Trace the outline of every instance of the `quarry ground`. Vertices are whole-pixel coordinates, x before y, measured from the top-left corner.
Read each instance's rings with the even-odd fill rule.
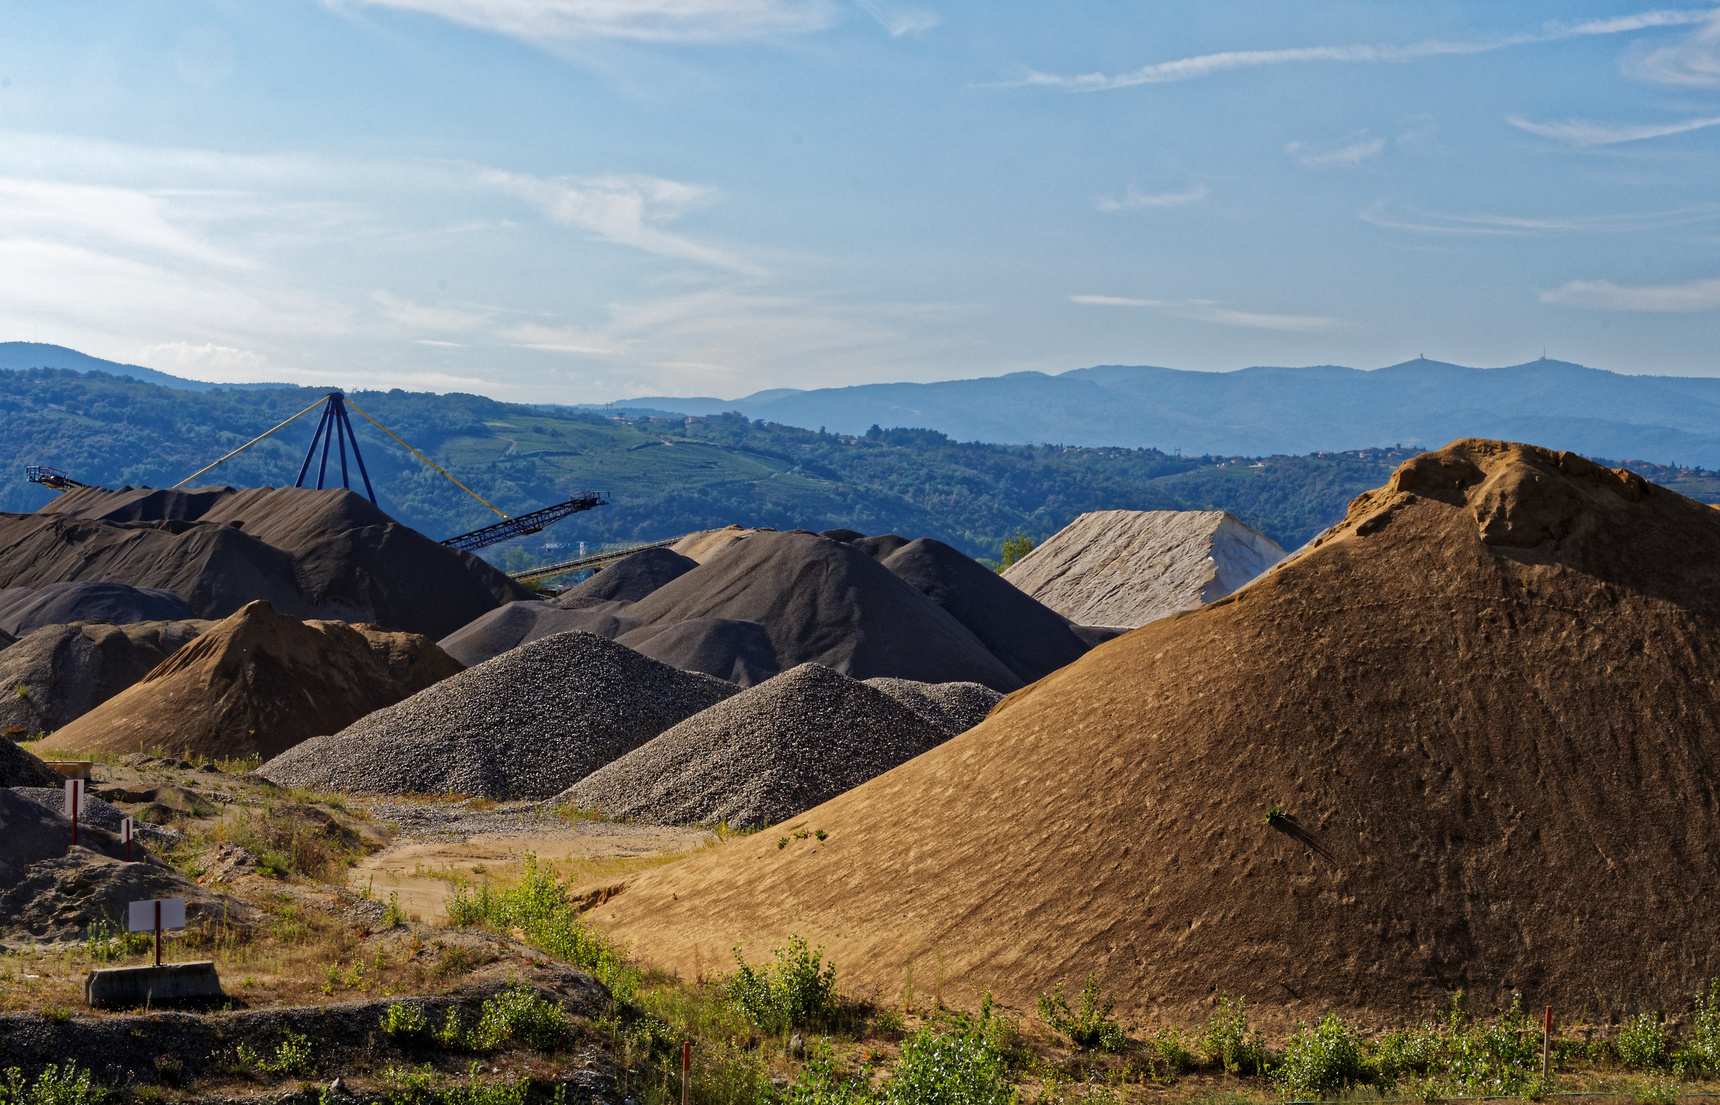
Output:
[[[16,949],[0,956],[0,1070],[17,1065],[32,1079],[49,1063],[76,1063],[128,1099],[144,1102],[387,1101],[392,1105],[507,1105],[568,1100],[663,1105],[679,1098],[679,1040],[696,1040],[692,1101],[705,1105],[753,1105],[802,1078],[816,1052],[795,1049],[789,1032],[766,1034],[738,1015],[725,987],[729,964],[713,964],[708,976],[684,981],[642,967],[632,1005],[625,1008],[512,928],[448,925],[450,895],[517,883],[532,863],[552,871],[572,901],[596,902],[633,874],[719,842],[705,830],[618,823],[521,804],[465,799],[375,800],[281,789],[248,775],[249,762],[206,765],[133,756],[97,762],[91,788],[135,816],[171,829],[183,839],[156,851],[186,875],[255,907],[258,919],[246,929],[173,933],[166,959],[216,962],[228,999],[185,1011],[87,1009],[82,982],[91,968],[147,963],[148,942],[119,936],[63,947]],[[1012,1080],[1022,1102],[1266,1102],[1287,1095],[1263,1077],[1239,1077],[1200,1060],[1200,1034],[1124,1023],[1130,1041],[1118,1055],[1079,1050],[1047,1028],[1031,1008],[1001,1009]],[[392,1037],[377,1030],[390,1006],[408,996],[428,1010],[433,1027],[450,1014],[476,1024],[486,1000],[519,983],[568,1009],[570,1032],[554,1045],[456,1045]],[[899,992],[848,999],[835,1019],[818,1027],[840,1064],[881,1079],[915,1029],[951,1021],[931,965]],[[1565,1025],[1557,1090],[1656,1103],[1717,1088],[1628,1071],[1595,1052],[1596,1029]],[[1377,1091],[1362,1088],[1350,1100],[1379,1100]]]

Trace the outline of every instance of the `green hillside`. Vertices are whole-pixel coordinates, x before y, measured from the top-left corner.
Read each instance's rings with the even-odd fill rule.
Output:
[[[1041,540],[1084,511],[1099,509],[1226,509],[1293,549],[1341,516],[1350,497],[1383,482],[1408,451],[1388,450],[1259,459],[1174,456],[1157,450],[958,443],[930,430],[889,429],[851,437],[752,421],[736,414],[696,418],[610,418],[595,414],[507,404],[476,396],[395,392],[349,392],[349,399],[504,511],[521,514],[588,489],[609,492],[613,503],[486,554],[509,569],[572,555],[579,541],[595,544],[649,540],[732,523],[817,530],[838,527],[940,538],[976,556],[995,556],[1003,539],[1019,530]],[[34,510],[53,495],[22,478],[26,463],[50,464],[100,486],[168,486],[319,399],[316,389],[178,391],[98,372],[0,370],[0,411],[7,427],[0,510]],[[495,516],[355,414],[353,419],[383,508],[438,540],[495,521]],[[290,486],[314,427],[314,413],[194,483]],[[1710,475],[1666,469],[1644,474],[1663,481],[1684,479],[1705,498],[1720,490]]]

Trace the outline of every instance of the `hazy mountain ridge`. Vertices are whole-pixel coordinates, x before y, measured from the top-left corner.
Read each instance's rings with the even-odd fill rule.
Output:
[[[188,379],[145,367],[106,360],[53,344],[14,341],[0,343],[0,370],[23,370],[37,368],[64,369],[82,372],[99,371],[179,390],[205,392],[221,389],[242,389],[249,390],[293,387],[283,383],[213,383]]]

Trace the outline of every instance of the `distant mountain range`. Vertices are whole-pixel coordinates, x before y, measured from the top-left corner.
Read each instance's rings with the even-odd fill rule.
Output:
[[[1490,370],[1420,359],[1371,371],[1335,367],[1257,367],[1228,372],[1201,372],[1142,366],[1098,366],[1052,375],[1036,372],[923,384],[896,383],[810,390],[772,389],[736,399],[645,397],[596,409],[704,415],[732,411],[778,423],[857,435],[871,426],[932,428],[963,441],[1139,447],[1224,456],[1288,455],[1398,445],[1432,448],[1468,435],[1519,440],[1596,456],[1720,468],[1720,378],[1628,376],[1552,359]]]
[[[185,391],[206,392],[218,389],[270,389],[296,386],[282,383],[211,383],[183,378],[145,367],[120,363],[95,357],[61,346],[43,343],[13,341],[0,343],[0,370],[23,370],[35,368],[69,369],[82,372],[99,371]]]

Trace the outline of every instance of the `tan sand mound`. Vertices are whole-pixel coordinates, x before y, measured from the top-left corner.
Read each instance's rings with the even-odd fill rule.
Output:
[[[1284,558],[1284,550],[1273,540],[1224,511],[1139,511],[1115,510],[1085,513],[1003,572],[1003,577],[1036,600],[1081,625],[1133,628],[1178,611],[1192,609],[1230,594]]]
[[[645,959],[690,973],[738,942],[760,951],[796,932],[827,947],[850,986],[897,992],[910,959],[924,982],[934,961],[952,990],[993,985],[1019,1006],[1053,983],[1095,973],[1126,1013],[1203,1020],[1216,990],[1249,995],[1280,1022],[1335,1009],[1378,1019],[1417,1017],[1461,987],[1477,1009],[1510,996],[1601,1019],[1627,1010],[1687,1008],[1689,995],[1720,968],[1720,512],[1625,473],[1531,446],[1467,440],[1404,463],[1386,487],[1356,498],[1345,521],[1320,543],[1226,600],[1137,629],[1005,700],[983,724],[804,815],[830,835],[816,847],[757,835],[646,874],[595,913]]]
[[[142,622],[123,625],[83,622],[42,627],[0,654],[0,687],[12,692],[0,695],[0,733],[36,734],[56,731],[134,684],[181,647],[215,623],[191,620]]]
[[[383,631],[373,626],[317,621],[302,622],[276,612],[268,602],[252,602],[177,651],[132,687],[56,732],[37,747],[47,750],[126,752],[159,748],[211,757],[273,756],[311,737],[335,732],[370,712],[395,703],[461,670],[462,666],[421,635]]]

